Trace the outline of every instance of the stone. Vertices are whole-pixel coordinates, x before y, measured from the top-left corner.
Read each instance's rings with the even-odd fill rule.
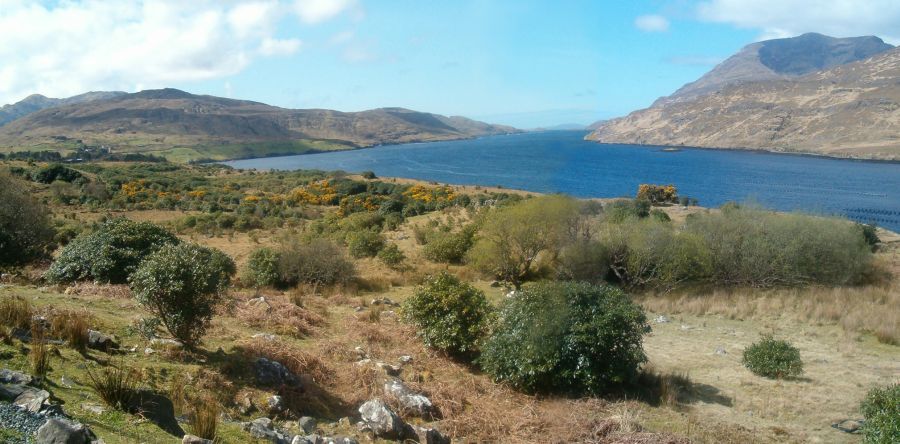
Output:
[[[358,346],[354,348],[354,352],[361,358],[359,359],[363,359],[367,357],[367,353],[366,352],[361,346]]]
[[[255,310],[259,310],[268,313],[272,310],[271,304],[267,301],[265,297],[261,296],[260,297],[249,299],[246,304],[247,306],[252,308]]]
[[[159,346],[163,348],[182,348],[183,344],[179,341],[174,339],[164,338],[153,338],[150,342],[151,345],[155,345]]]
[[[47,391],[30,387],[25,387],[25,389],[13,402],[13,404],[30,412],[37,413],[44,409],[45,405],[49,399],[50,395]]]
[[[408,355],[403,355],[399,357],[399,362],[404,365],[409,364],[413,361],[413,360],[412,356]]]
[[[81,424],[76,424],[62,419],[54,418],[49,418],[37,431],[33,442],[36,444],[86,444],[95,439],[94,435],[88,428]]]
[[[291,444],[316,444],[315,441],[310,440],[309,437],[302,436],[300,435],[296,435],[291,442]]]
[[[99,415],[104,413],[106,409],[102,405],[94,403],[81,403],[81,409],[87,412],[94,413],[92,414]]]
[[[355,438],[342,436],[338,436],[330,438],[325,438],[322,444],[359,444]]]
[[[22,384],[0,384],[0,401],[5,401],[9,402],[14,400],[22,394],[26,390],[26,386]]]
[[[194,435],[186,434],[182,440],[182,444],[214,444],[214,440],[205,439]]]
[[[832,423],[832,427],[841,431],[848,433],[859,433],[865,421],[859,420],[847,419],[833,424]]]
[[[308,416],[303,416],[298,421],[298,426],[304,433],[309,434],[313,433],[315,430],[317,425],[317,421],[313,418]]]
[[[402,440],[407,437],[415,436],[414,432],[408,424],[404,423],[400,417],[395,413],[381,400],[376,399],[368,401],[360,406],[358,410],[361,416],[362,421],[371,429],[373,434],[379,438]]]
[[[383,371],[390,376],[398,376],[402,370],[400,367],[389,364],[382,362],[376,362],[375,367]]]
[[[257,339],[262,339],[268,341],[274,341],[276,338],[276,336],[272,334],[264,333],[257,333],[253,335],[252,334],[252,338]]]
[[[242,415],[246,415],[256,410],[255,406],[250,395],[244,395],[237,403],[238,412]]]
[[[681,324],[680,327],[680,328],[682,331],[686,331],[691,329],[691,327],[685,324]]]
[[[73,388],[73,387],[75,383],[71,380],[65,376],[61,376],[59,382],[62,387],[70,389]]]
[[[430,399],[423,395],[415,392],[398,379],[394,379],[387,381],[384,385],[384,392],[386,396],[390,396],[396,399],[404,411],[417,416],[423,417],[431,415],[434,411],[434,407]]]
[[[298,382],[298,378],[280,362],[263,358],[258,358],[254,364],[256,379],[258,383],[267,386],[290,385],[296,385]]]
[[[286,407],[282,396],[278,395],[274,395],[269,397],[267,401],[267,406],[269,411],[273,413],[279,413],[284,411]]]
[[[249,432],[252,437],[254,438],[267,440],[275,444],[290,444],[295,436],[286,434],[286,433],[280,430],[276,429],[271,419],[263,417],[254,420],[248,423],[244,423],[244,430]]]
[[[655,318],[655,322],[659,324],[665,323],[669,323],[670,321],[671,320],[667,317],[663,315],[660,315]]]
[[[104,350],[117,349],[119,346],[114,337],[95,330],[88,329],[88,347],[93,349]]]
[[[5,369],[0,369],[0,383],[5,384],[16,384],[27,385],[33,383],[33,376],[20,372],[4,368]]]
[[[437,429],[428,427],[415,427],[415,429],[418,439],[419,444],[451,444],[451,439],[440,433]]]
[[[714,353],[717,355],[726,355],[727,353],[727,351],[722,347],[717,347]]]

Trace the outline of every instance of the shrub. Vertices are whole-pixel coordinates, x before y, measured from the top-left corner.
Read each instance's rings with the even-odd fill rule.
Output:
[[[865,423],[862,427],[865,443],[895,443],[900,442],[900,384],[895,383],[882,388],[874,388],[868,392],[861,405],[861,410],[865,419]]]
[[[347,283],[355,277],[355,270],[352,262],[346,258],[345,253],[334,243],[325,239],[314,239],[308,243],[292,242],[279,252],[279,262],[278,266],[280,278],[285,284],[294,285],[301,283],[320,285],[330,285]]]
[[[253,251],[250,255],[244,269],[243,278],[247,284],[251,285],[255,288],[265,287],[275,285],[279,280],[278,268],[279,256],[277,252],[270,248],[263,247]]]
[[[21,180],[15,179],[6,174],[0,173],[0,267],[7,265],[17,265],[47,256],[55,234],[50,222],[49,214],[45,206],[34,199],[26,186]]]
[[[769,378],[779,378],[799,376],[804,372],[799,350],[785,340],[777,340],[768,335],[760,341],[751,345],[744,350],[742,362],[752,373]]]
[[[372,230],[365,229],[360,231],[352,232],[347,236],[347,243],[350,254],[355,258],[372,257],[376,256],[378,252],[382,249],[385,243],[384,237],[379,233]]]
[[[673,185],[663,185],[641,184],[639,186],[636,198],[640,200],[646,200],[654,204],[661,203],[673,203],[678,201],[677,188]]]
[[[179,244],[178,238],[163,228],[153,224],[144,222],[134,222],[124,218],[116,218],[102,224],[94,232],[81,234],[65,247],[45,275],[47,279],[53,282],[68,282],[86,279],[92,279],[106,283],[125,283],[130,275],[146,257],[164,246]]]
[[[483,292],[447,273],[443,272],[435,276],[428,277],[423,284],[417,287],[412,297],[406,300],[402,308],[403,319],[417,327],[419,336],[427,346],[439,349],[452,354],[467,354],[473,352],[486,330],[490,313],[490,308]]]
[[[189,347],[197,343],[204,333],[212,317],[215,308],[220,301],[235,271],[234,262],[226,255],[220,251],[192,244],[166,245],[148,257],[140,266],[131,277],[131,289],[137,300],[157,317],[171,334]]]
[[[375,173],[371,171],[364,171],[360,173],[363,178],[370,180],[376,179],[377,177]]]
[[[400,267],[406,259],[406,257],[396,244],[391,243],[387,245],[378,252],[377,256],[384,264],[393,269],[396,269]]]
[[[654,209],[649,212],[649,217],[657,221],[664,222],[670,222],[671,218],[663,211],[658,209]]]
[[[561,251],[557,263],[556,273],[559,280],[581,281],[598,283],[605,279],[609,267],[608,250],[603,244],[595,241],[584,241],[573,243],[564,247]]]
[[[873,252],[877,250],[877,247],[880,242],[880,238],[877,234],[877,229],[875,225],[869,224],[857,224],[861,231],[867,245],[869,245]]]
[[[643,218],[649,216],[650,206],[649,200],[615,200],[604,207],[605,220],[612,223],[621,223],[628,219]]]
[[[88,380],[87,385],[92,388],[105,404],[115,409],[123,411],[128,411],[133,408],[133,402],[136,398],[137,394],[137,386],[139,378],[137,372],[126,366],[123,360],[118,367],[113,366],[105,367],[97,372],[90,370],[87,371]]]
[[[527,392],[564,392],[578,395],[604,393],[616,385],[630,381],[638,375],[638,366],[647,360],[642,347],[642,336],[650,330],[643,310],[631,301],[625,293],[615,287],[578,283],[546,282],[526,287],[504,303],[491,336],[484,343],[480,360],[483,369],[495,379]]]
[[[461,231],[455,233],[451,232],[437,231],[432,232],[428,235],[428,239],[422,251],[424,256],[431,261],[442,263],[460,263],[463,259],[473,243],[475,229],[473,225],[465,226]]]
[[[72,182],[83,176],[81,173],[75,170],[71,169],[59,164],[52,164],[37,171],[32,174],[32,180],[46,184],[50,184],[56,181],[68,182]]]

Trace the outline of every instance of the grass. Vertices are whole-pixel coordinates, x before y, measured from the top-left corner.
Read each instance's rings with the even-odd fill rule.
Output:
[[[99,370],[88,370],[86,374],[89,380],[87,384],[103,401],[108,406],[121,411],[130,411],[133,407],[133,402],[137,394],[138,377],[136,372],[127,366],[123,361],[117,366],[106,366]]]
[[[50,313],[50,331],[52,335],[65,341],[69,347],[83,353],[87,350],[88,340],[88,331],[92,316],[86,311],[57,310]]]
[[[192,434],[201,438],[212,440],[216,440],[219,421],[219,408],[217,402],[213,399],[200,399],[192,405],[191,412],[189,416],[191,421],[190,426],[190,430]]]
[[[36,323],[32,325],[31,334],[31,345],[29,353],[30,367],[32,375],[40,380],[42,385],[50,367],[50,353],[47,345],[44,328]]]
[[[7,327],[28,330],[30,329],[34,311],[29,301],[17,295],[3,297],[0,301],[0,324]]]

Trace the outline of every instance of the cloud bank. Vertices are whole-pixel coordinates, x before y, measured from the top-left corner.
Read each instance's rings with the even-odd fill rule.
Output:
[[[91,90],[133,90],[166,86],[175,83],[220,78],[238,73],[257,58],[291,55],[303,48],[300,39],[279,37],[277,33],[280,21],[293,19],[305,26],[312,26],[346,13],[361,15],[361,10],[354,0],[193,0],[189,1],[171,0],[62,1],[46,4],[24,0],[0,0],[0,104],[15,102],[34,92],[54,97],[65,97]]]
[[[635,26],[639,29],[646,32],[665,32],[669,30],[669,21],[664,16],[658,15],[643,15],[635,18]]]

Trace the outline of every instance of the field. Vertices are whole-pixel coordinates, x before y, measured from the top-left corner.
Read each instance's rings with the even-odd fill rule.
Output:
[[[405,267],[392,268],[374,257],[353,258],[358,277],[345,285],[255,289],[240,280],[230,289],[226,303],[219,306],[201,346],[193,352],[148,343],[133,326],[149,314],[131,295],[127,285],[81,283],[52,285],[40,280],[46,261],[9,271],[0,285],[0,300],[17,296],[28,300],[37,312],[69,311],[87,315],[93,329],[115,335],[121,345],[118,354],[89,350],[83,354],[65,346],[53,346],[46,388],[69,415],[91,427],[108,444],[139,442],[177,443],[191,425],[177,419],[188,413],[196,395],[210,396],[224,409],[217,438],[224,443],[256,442],[241,427],[241,422],[264,416],[267,399],[275,390],[254,384],[248,372],[257,356],[279,359],[303,378],[304,391],[287,393],[291,415],[274,415],[278,426],[298,434],[297,415],[315,416],[322,435],[357,435],[358,406],[367,400],[382,395],[383,372],[358,363],[363,359],[400,365],[400,356],[412,357],[399,374],[414,390],[428,396],[441,414],[433,421],[404,415],[412,424],[432,424],[457,442],[623,442],[630,443],[861,442],[861,435],[842,432],[830,426],[844,419],[861,419],[858,405],[870,388],[896,382],[900,371],[900,236],[880,230],[881,243],[874,257],[879,276],[859,285],[792,288],[710,288],[706,286],[635,289],[630,296],[646,310],[653,330],[643,338],[648,361],[641,384],[601,397],[526,394],[495,382],[475,366],[424,346],[393,304],[406,302],[426,276],[445,270],[483,291],[492,305],[500,306],[508,291],[469,265],[438,263],[427,258],[416,236],[421,227],[462,226],[476,219],[476,213],[456,205],[433,205],[382,231],[387,242],[398,246],[406,257]],[[60,203],[58,191],[44,184],[31,185],[51,206],[58,224],[79,233],[108,215],[163,225],[185,240],[222,250],[243,269],[251,252],[261,247],[280,248],[288,238],[301,237],[329,215],[366,201],[300,205],[276,211],[249,210],[248,195],[273,201],[315,191],[324,176],[339,189],[343,180],[413,188],[406,196],[465,196],[472,202],[517,201],[532,194],[478,187],[446,187],[399,179],[378,179],[310,173],[260,175],[217,169],[138,171],[115,163],[82,170],[92,180],[120,181],[126,174],[146,181],[130,196],[128,186],[97,201]],[[107,364],[134,369],[141,377],[141,388],[164,399],[136,415],[107,407],[88,384],[89,374]],[[766,334],[788,339],[801,351],[805,372],[802,376],[775,380],[753,375],[741,362],[743,349]],[[29,344],[11,338],[0,345],[3,367],[29,372]],[[693,214],[707,214],[703,207],[657,206],[676,224],[683,224]],[[244,225],[223,222],[231,214],[259,218]],[[209,210],[210,196],[216,196],[217,211]],[[334,224],[350,218],[344,213]],[[9,166],[41,168],[17,163]]]

